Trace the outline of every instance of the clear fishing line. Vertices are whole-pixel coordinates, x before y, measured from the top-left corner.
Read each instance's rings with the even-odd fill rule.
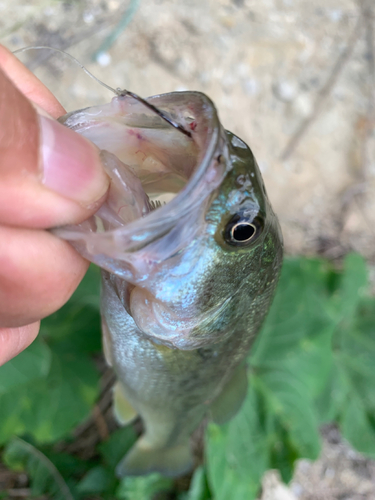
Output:
[[[31,50],[40,50],[45,49],[54,51],[60,53],[69,58],[83,70],[88,76],[111,92],[120,97],[129,96],[141,103],[146,107],[154,112],[169,124],[190,138],[192,137],[191,132],[187,130],[162,111],[138,95],[125,89],[118,88],[114,89],[99,79],[88,70],[80,61],[70,54],[60,49],[47,46],[27,46],[13,51],[13,55]]]

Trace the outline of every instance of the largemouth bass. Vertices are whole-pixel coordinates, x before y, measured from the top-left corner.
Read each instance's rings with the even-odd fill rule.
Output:
[[[146,100],[181,125],[180,129],[172,127],[159,116],[131,97],[115,97],[110,104],[89,108],[68,114],[59,121],[93,141],[102,151],[102,160],[112,181],[107,201],[91,219],[77,226],[58,229],[57,233],[72,243],[81,254],[102,268],[102,293],[103,345],[107,361],[114,369],[118,378],[114,391],[114,412],[120,422],[125,425],[138,415],[143,419],[144,433],[116,468],[119,475],[137,475],[156,471],[169,476],[177,476],[190,470],[193,464],[189,438],[207,414],[220,424],[235,414],[245,397],[247,385],[245,358],[270,306],[282,263],[282,239],[279,224],[268,200],[261,175],[251,150],[243,141],[222,127],[213,103],[203,94],[196,92],[176,92],[153,97]]]

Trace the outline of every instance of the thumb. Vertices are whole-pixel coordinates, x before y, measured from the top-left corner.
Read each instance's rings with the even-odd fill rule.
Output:
[[[105,196],[109,182],[100,162],[98,148],[78,134],[68,129],[42,112],[37,112],[36,107],[21,93],[0,69],[0,224],[32,228],[48,228],[70,223],[79,223],[95,212]]]

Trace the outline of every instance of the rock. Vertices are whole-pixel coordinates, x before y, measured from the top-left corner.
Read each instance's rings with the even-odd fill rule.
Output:
[[[291,489],[286,486],[281,480],[278,471],[270,470],[265,475],[262,482],[262,495],[259,500],[297,500],[297,498],[294,494]]]

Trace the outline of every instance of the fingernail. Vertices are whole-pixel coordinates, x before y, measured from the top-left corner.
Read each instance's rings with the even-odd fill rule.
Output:
[[[104,196],[108,188],[109,179],[105,173],[99,159],[99,150],[88,140],[52,119],[39,115],[41,134],[40,146],[43,174],[42,182],[48,188],[85,206],[89,206]]]

